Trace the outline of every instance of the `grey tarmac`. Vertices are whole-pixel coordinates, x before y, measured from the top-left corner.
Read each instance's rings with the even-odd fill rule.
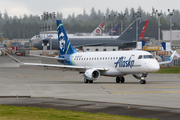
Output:
[[[96,112],[101,112],[109,114],[119,114],[141,117],[167,119],[167,120],[180,118],[180,74],[150,74],[145,85],[140,84],[139,80],[135,79],[132,75],[125,76],[125,83],[121,84],[115,82],[115,77],[100,77],[100,79],[96,81],[92,84],[85,84],[83,81],[83,75],[75,71],[67,71],[63,72],[62,69],[56,68],[46,68],[34,66],[21,66],[13,61],[8,56],[0,57],[1,62],[0,63],[0,104],[4,104],[24,106],[30,106],[45,107],[59,109],[67,109],[79,111]],[[24,62],[52,63],[57,64],[57,62],[50,59],[41,59],[33,57],[16,57]],[[24,96],[31,96],[28,98],[20,98]],[[6,98],[9,96],[11,98]]]

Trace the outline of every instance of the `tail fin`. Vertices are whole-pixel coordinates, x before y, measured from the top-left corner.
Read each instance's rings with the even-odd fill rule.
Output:
[[[117,23],[114,28],[113,28],[108,32],[109,34],[110,37],[112,33],[112,36],[118,35],[120,26],[120,23]]]
[[[59,45],[60,55],[69,54],[76,53],[77,51],[71,46],[70,42],[66,33],[63,25],[61,21],[62,20],[57,20],[57,24],[58,38]]]
[[[146,20],[143,28],[142,27],[142,31],[140,35],[139,39],[142,40],[146,30],[147,26],[149,22],[149,20]]]
[[[123,40],[127,42],[136,41],[136,21],[133,21],[124,31],[117,39],[118,40]],[[138,21],[138,36],[140,36],[140,34],[145,23],[145,21]]]
[[[91,34],[93,36],[95,36],[102,35],[102,34],[104,27],[105,23],[101,23]]]

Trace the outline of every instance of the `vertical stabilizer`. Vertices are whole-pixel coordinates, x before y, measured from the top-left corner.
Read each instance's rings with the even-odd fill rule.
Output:
[[[139,40],[145,39],[143,38],[148,24],[149,22],[149,20],[146,20],[143,28],[142,27],[142,31],[140,35]]]
[[[114,28],[113,28],[108,32],[109,34],[109,36],[112,36],[110,35],[115,36],[119,35],[119,33],[120,23],[117,23]]]
[[[102,35],[105,23],[101,23],[91,34],[93,36],[97,36]]]
[[[117,39],[126,41],[127,42],[131,42],[136,41],[136,21],[133,21],[122,33]],[[138,21],[138,39],[140,35],[143,27],[144,27],[145,21]]]
[[[66,33],[63,25],[61,21],[62,20],[57,20],[57,25],[58,37],[58,41],[59,45],[60,55],[69,54],[76,53],[77,52],[71,45]]]

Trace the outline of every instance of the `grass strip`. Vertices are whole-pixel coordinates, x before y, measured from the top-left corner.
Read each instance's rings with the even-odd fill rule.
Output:
[[[4,105],[0,105],[0,119],[7,120],[13,119],[14,120],[51,120],[59,119],[62,120],[99,120],[158,120],[156,119],[136,118],[136,117],[125,116],[121,115],[122,116],[116,115],[112,115],[101,113],[97,113],[79,112],[67,110],[59,110],[48,108],[27,107],[21,107]]]
[[[180,73],[180,68],[176,68],[172,67],[173,68],[170,67],[168,68],[162,68],[158,71],[154,73]]]

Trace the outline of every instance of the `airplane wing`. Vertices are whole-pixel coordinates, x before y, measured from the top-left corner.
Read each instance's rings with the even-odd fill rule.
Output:
[[[49,67],[53,67],[66,68],[79,69],[90,69],[94,67],[82,66],[78,66],[66,65],[62,65],[52,64],[48,64],[34,63],[22,63],[22,65],[29,65],[38,66]],[[98,68],[93,68],[101,71],[107,71],[108,69],[109,68],[101,67],[96,67]]]
[[[10,57],[11,57],[14,61],[23,65],[30,65],[37,66],[50,67],[54,67],[65,68],[80,69],[84,69],[84,70],[88,69],[92,69],[92,68],[102,71],[106,71],[110,69],[103,67],[96,67],[96,68],[88,66],[79,66],[65,65],[50,64],[35,63],[27,63],[21,62],[14,57],[10,55],[6,52],[5,53]]]
[[[48,58],[60,60],[66,60],[63,58],[59,58],[58,56],[54,57],[43,56],[37,55],[29,54],[29,56],[33,56],[37,57]]]
[[[162,64],[167,64],[171,63],[175,55],[176,51],[173,52],[173,53],[168,60],[168,61],[163,62],[159,62],[160,66]]]

